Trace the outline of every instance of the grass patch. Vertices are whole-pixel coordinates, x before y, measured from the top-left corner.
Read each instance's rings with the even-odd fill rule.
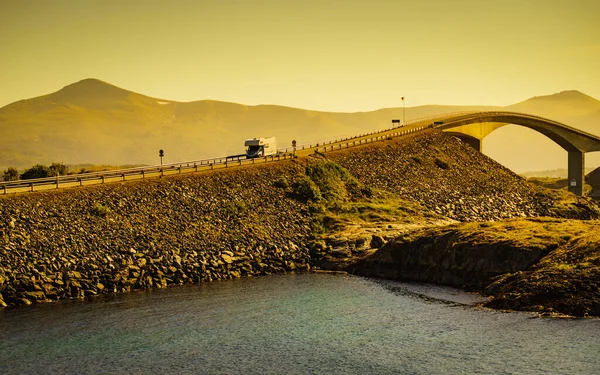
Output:
[[[92,215],[100,217],[104,217],[108,215],[112,212],[108,207],[102,204],[98,203],[94,203],[93,208],[92,206],[91,213]]]

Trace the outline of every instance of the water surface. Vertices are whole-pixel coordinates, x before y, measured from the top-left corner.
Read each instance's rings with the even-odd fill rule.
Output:
[[[245,279],[123,295],[93,303],[60,303],[0,311],[0,374],[146,374],[150,373],[205,374],[553,374],[600,374],[600,319],[534,319],[528,313],[504,313],[464,306],[475,298],[448,288],[380,281],[350,276],[319,274],[301,274]]]

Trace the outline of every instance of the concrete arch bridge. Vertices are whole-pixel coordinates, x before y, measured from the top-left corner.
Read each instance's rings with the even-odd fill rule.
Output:
[[[545,135],[559,145],[568,152],[568,179],[569,191],[579,195],[583,195],[583,191],[585,164],[585,153],[589,152],[600,151],[600,137],[580,130],[550,119],[522,113],[487,111],[485,112],[474,112],[442,115],[435,117],[432,121],[432,127],[436,128],[453,135],[467,143],[479,151],[482,151],[482,139],[498,128],[511,124],[527,127]]]

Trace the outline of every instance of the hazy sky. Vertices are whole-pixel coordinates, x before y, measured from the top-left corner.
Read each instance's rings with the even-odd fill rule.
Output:
[[[600,99],[600,0],[594,0],[268,0],[160,1],[148,0],[0,0],[0,107],[18,100],[46,94],[85,78],[97,78],[133,91],[160,98],[183,101],[210,99],[250,104],[274,104],[333,111],[361,111],[401,105],[400,97],[407,96],[406,106],[425,104],[476,104],[507,105],[535,96],[575,89]]]

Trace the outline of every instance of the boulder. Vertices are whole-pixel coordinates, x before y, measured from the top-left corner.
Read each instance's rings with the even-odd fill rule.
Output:
[[[374,249],[376,249],[380,248],[384,245],[385,241],[381,236],[376,235],[372,235],[372,238],[370,242],[370,247]]]

